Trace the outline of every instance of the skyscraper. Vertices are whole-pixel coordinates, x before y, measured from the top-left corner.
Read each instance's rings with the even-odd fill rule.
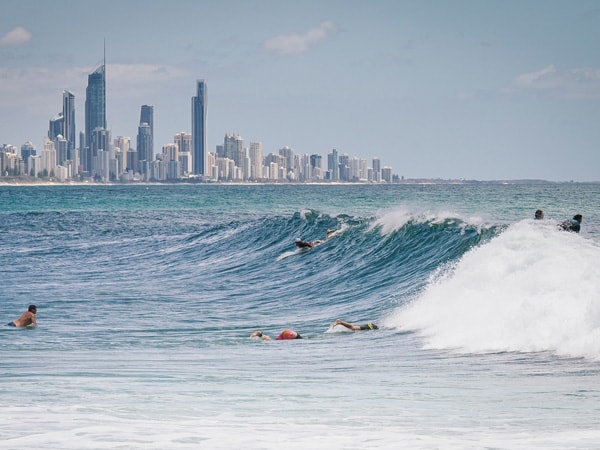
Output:
[[[263,173],[262,166],[263,168],[262,146],[262,142],[251,142],[250,144],[249,155],[251,163],[250,174],[250,178],[255,180],[263,178]]]
[[[205,165],[207,149],[207,132],[206,127],[207,105],[207,95],[206,84],[204,80],[197,80],[197,91],[196,96],[192,97],[192,133],[193,153],[192,157],[193,163],[193,173],[197,175],[205,175]]]
[[[66,159],[73,161],[77,158],[75,156],[76,140],[75,113],[75,97],[73,93],[65,90],[63,93],[63,117],[64,119],[62,136],[67,140],[67,152]]]
[[[85,139],[86,147],[91,147],[91,143],[93,131],[97,128],[106,129],[106,95],[105,90],[106,86],[105,79],[105,63],[96,69],[95,71],[88,75],[88,85],[86,89],[85,112]],[[91,170],[87,166],[85,170]]]
[[[153,137],[154,133],[153,118],[153,105],[142,105],[141,107],[139,127],[140,126],[145,123],[148,124],[150,133],[149,144],[149,148],[147,154],[150,156],[147,158],[150,162],[154,158],[154,154]],[[138,150],[139,153],[139,147]]]
[[[151,162],[154,158],[152,147],[152,130],[149,124],[143,121],[138,128],[137,143],[137,149],[139,161],[146,161]]]
[[[337,150],[333,149],[331,153],[328,154],[328,170],[330,173],[330,179],[333,181],[338,181],[340,178],[339,163],[339,159]]]
[[[62,113],[59,113],[58,115],[49,120],[49,125],[48,138],[53,141],[60,135],[63,136],[64,122],[64,117]]]
[[[29,162],[29,157],[31,156],[35,156],[36,154],[36,150],[33,144],[29,141],[28,141],[21,146],[21,156],[24,162],[24,166],[25,172],[23,173],[30,175],[35,175],[30,173]]]
[[[192,138],[190,133],[180,132],[174,136],[174,143],[178,145],[179,151],[179,156],[183,172],[187,175],[193,171],[192,162]]]

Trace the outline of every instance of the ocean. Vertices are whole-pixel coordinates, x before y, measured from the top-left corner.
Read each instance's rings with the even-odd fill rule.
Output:
[[[34,303],[38,308],[36,329],[0,328],[0,449],[567,449],[600,449],[600,183],[534,183],[430,184],[382,185],[76,185],[0,186],[0,320],[8,324]],[[274,338],[286,327],[297,331],[304,339],[264,341],[248,337],[257,328]],[[330,326],[337,318],[357,324],[376,323],[380,329],[354,332]],[[561,231],[557,224],[579,212],[584,216],[580,234]],[[309,250],[295,249],[294,238],[325,241]],[[534,210],[545,211],[545,220],[533,221]],[[337,231],[325,240],[328,228]]]

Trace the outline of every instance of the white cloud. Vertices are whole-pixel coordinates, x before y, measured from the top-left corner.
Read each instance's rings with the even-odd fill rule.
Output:
[[[522,74],[516,77],[515,83],[518,87],[525,88],[545,89],[549,88],[556,87],[556,75],[557,71],[555,65],[550,65],[536,72]]]
[[[562,71],[557,69],[555,65],[552,64],[538,71],[529,73],[522,74],[516,77],[514,83],[517,88],[526,89],[547,90],[565,98],[600,98],[600,69],[588,68],[574,68]]]
[[[325,21],[317,27],[310,30],[303,34],[299,34],[295,33],[275,36],[265,41],[265,48],[275,53],[283,55],[298,54],[307,52],[313,46],[327,39],[330,35],[336,31],[336,27],[334,23],[330,21]]]
[[[0,38],[0,47],[11,47],[16,46],[23,45],[27,43],[32,39],[32,35],[29,31],[22,27],[17,27],[12,30],[8,32]]]
[[[141,64],[107,64],[106,72],[107,82],[114,82],[118,83],[142,85],[146,84],[150,86],[154,83],[171,79],[183,77],[188,75],[187,71],[171,66],[163,65]]]
[[[79,67],[52,69],[42,67],[20,68],[0,68],[0,96],[3,100],[2,107],[21,107],[25,98],[26,104],[36,108],[49,101],[54,102],[60,98],[64,89],[74,92],[77,98],[84,98],[87,81],[87,75],[93,71],[94,67]],[[107,88],[112,90],[123,89],[124,95],[133,95],[138,92],[154,92],[161,83],[173,79],[189,76],[187,72],[175,67],[163,65],[139,64],[107,64]]]

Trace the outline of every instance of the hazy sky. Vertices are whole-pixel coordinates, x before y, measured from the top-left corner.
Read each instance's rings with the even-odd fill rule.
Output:
[[[29,139],[41,150],[49,119],[62,110],[62,90],[76,94],[76,133],[84,129],[84,106],[87,75],[102,63],[104,38],[106,42],[107,74],[107,122],[113,136],[130,136],[134,147],[141,104],[155,105],[155,153],[182,131],[191,132],[191,104],[196,79],[206,79],[208,99],[208,145],[212,152],[228,132],[241,135],[247,147],[251,141],[262,141],[265,155],[287,145],[297,152],[326,155],[331,149],[370,160],[375,156],[405,178],[534,179],[600,181],[600,3],[596,0],[559,1],[545,0],[410,1],[296,0],[172,0],[168,1],[2,0],[0,16],[0,142],[20,146]]]

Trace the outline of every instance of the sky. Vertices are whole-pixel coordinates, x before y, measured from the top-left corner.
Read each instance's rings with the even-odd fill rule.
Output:
[[[141,104],[154,105],[154,141],[156,153],[179,132],[191,132],[191,101],[198,78],[206,80],[208,103],[207,122],[209,151],[214,151],[228,133],[241,135],[247,148],[251,142],[262,142],[264,155],[288,145],[297,153],[326,155],[333,150],[370,161],[375,157],[403,177],[484,180],[544,179],[551,181],[600,181],[600,3],[596,0],[437,0],[293,0],[103,0],[2,0],[0,19],[0,143],[20,146],[28,140],[41,150],[50,119],[62,110],[62,90],[72,91],[76,98],[76,133],[85,129],[84,108],[87,75],[101,64],[106,41],[107,99],[107,123],[113,137],[128,136],[135,146]]]

